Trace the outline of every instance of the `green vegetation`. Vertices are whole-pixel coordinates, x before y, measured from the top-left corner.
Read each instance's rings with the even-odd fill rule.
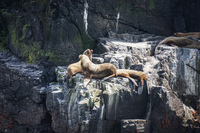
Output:
[[[82,51],[83,50],[90,48],[94,48],[94,44],[95,46],[94,41],[88,34],[87,36],[84,32],[82,35],[83,45],[84,43]]]
[[[63,65],[67,65],[65,64],[69,62],[69,58],[62,54],[62,52],[58,49],[54,50],[48,50],[45,52],[43,53],[45,53],[44,56],[49,57],[49,61],[56,64]]]
[[[125,15],[129,14],[128,15],[132,13],[132,3],[130,2],[117,1],[117,5],[115,9],[116,12],[122,12],[127,14]]]
[[[155,8],[154,0],[149,0],[149,5],[150,3],[149,8],[151,10]]]
[[[23,41],[25,39],[27,30],[30,26],[31,28],[31,25],[27,24],[28,25],[24,25],[22,29],[22,37],[19,39]]]
[[[60,57],[60,51],[58,50],[51,51],[49,48],[49,50],[45,50],[41,49],[42,42],[38,41],[33,41],[32,38],[26,38],[27,34],[31,28],[30,29],[31,25],[29,24],[22,25],[20,16],[18,16],[17,18],[16,16],[16,20],[17,21],[13,20],[9,23],[8,29],[9,35],[10,33],[11,44],[14,48],[17,53],[18,51],[18,55],[20,56],[28,62],[26,63],[34,63],[43,56],[47,56],[49,57],[49,61],[55,63],[65,62],[69,62],[69,59],[62,60],[64,59]],[[5,13],[8,14],[9,16],[9,13]],[[0,44],[1,46],[1,42]]]
[[[45,5],[50,1],[47,0],[35,0],[31,1],[31,4],[36,4],[37,3]]]
[[[129,4],[126,4],[126,13],[128,14],[132,14],[132,7],[131,3],[127,3]]]
[[[49,57],[49,61],[52,62],[56,63],[57,64],[58,63],[60,58],[59,57],[56,53],[52,52],[49,53],[48,51],[47,56]]]
[[[14,25],[10,25],[9,27],[9,31],[11,38],[11,42],[14,48],[18,51],[19,51],[22,57],[27,60],[27,63],[35,63],[36,60],[40,58],[40,57],[44,55],[44,51],[42,49],[41,51],[40,45],[41,47],[41,42],[35,42],[28,40],[27,41],[25,37],[26,35],[26,31],[27,27],[31,26],[29,25],[24,25],[22,29],[22,35],[20,38],[18,32],[17,33],[17,29]]]
[[[81,50],[81,51],[85,51],[84,50],[89,48],[93,49],[95,44],[93,39],[88,35],[84,33],[83,33],[80,35],[75,36],[74,41],[76,43],[80,44],[80,46],[79,46]]]

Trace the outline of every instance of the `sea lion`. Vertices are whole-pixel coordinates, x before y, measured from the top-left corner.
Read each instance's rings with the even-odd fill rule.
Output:
[[[100,79],[110,75],[116,76],[116,68],[113,64],[109,63],[97,64],[92,63],[88,56],[84,55],[79,55],[79,58],[81,62],[81,66],[84,74],[85,74],[84,82],[84,86],[86,86],[89,82],[91,78],[93,78]]]
[[[191,36],[198,38],[200,38],[200,32],[192,32],[184,33],[178,32],[173,34],[178,37]]]
[[[72,80],[72,76],[78,72],[81,72],[82,70],[81,65],[81,61],[78,61],[78,62],[71,64],[68,66],[67,71],[68,75],[70,79],[69,78],[70,82]],[[93,50],[88,49],[84,51],[83,54],[87,56],[88,56],[89,60],[93,61],[92,60],[92,54]]]
[[[137,87],[137,84],[133,78],[140,80],[140,84],[138,88],[138,94],[141,94],[142,92],[143,87],[144,83],[144,79],[145,80],[147,84],[148,81],[148,78],[146,74],[144,72],[140,71],[132,70],[123,69],[119,69],[118,68],[117,73],[116,75],[120,77],[124,77],[129,78]],[[107,79],[115,76],[111,75],[107,77],[106,77],[103,79],[102,78],[102,82],[104,80],[108,80]]]
[[[200,49],[200,43],[197,41],[183,37],[168,37],[166,38],[159,43],[158,45],[165,44],[173,46],[176,45],[174,46],[189,48],[195,48]]]

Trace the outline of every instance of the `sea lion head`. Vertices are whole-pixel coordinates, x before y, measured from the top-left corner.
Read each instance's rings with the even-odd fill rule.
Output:
[[[88,49],[84,51],[83,54],[88,56],[90,60],[92,60],[92,56],[93,50],[91,49],[92,50]]]
[[[93,52],[92,48],[91,50],[89,49],[88,49],[84,51],[83,54],[88,55],[92,54]]]

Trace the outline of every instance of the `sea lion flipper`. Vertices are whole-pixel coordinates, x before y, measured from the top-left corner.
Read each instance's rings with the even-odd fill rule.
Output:
[[[101,82],[113,77],[115,77],[115,74],[112,74],[112,75],[105,77],[101,80]]]
[[[90,79],[88,78],[84,78],[84,87],[88,86],[87,85],[90,81]]]
[[[138,86],[135,80],[136,79],[134,79],[130,77],[127,77],[136,85],[134,86]]]

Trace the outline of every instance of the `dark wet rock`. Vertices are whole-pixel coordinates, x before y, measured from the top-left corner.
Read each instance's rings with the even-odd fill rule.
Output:
[[[21,61],[16,57],[9,53],[5,52],[0,54],[0,63],[1,61],[0,70],[1,74],[0,93],[0,98],[1,104],[0,104],[1,123],[5,123],[6,120],[10,122],[9,125],[0,126],[0,132],[8,132],[12,133],[21,132],[38,132],[47,131],[47,130],[51,131],[50,126],[50,121],[44,122],[48,113],[44,104],[46,95],[45,92],[46,87],[40,87],[46,84],[44,76],[44,68],[39,66],[25,63]],[[43,126],[45,128],[38,129]],[[8,119],[1,119],[3,117]]]

